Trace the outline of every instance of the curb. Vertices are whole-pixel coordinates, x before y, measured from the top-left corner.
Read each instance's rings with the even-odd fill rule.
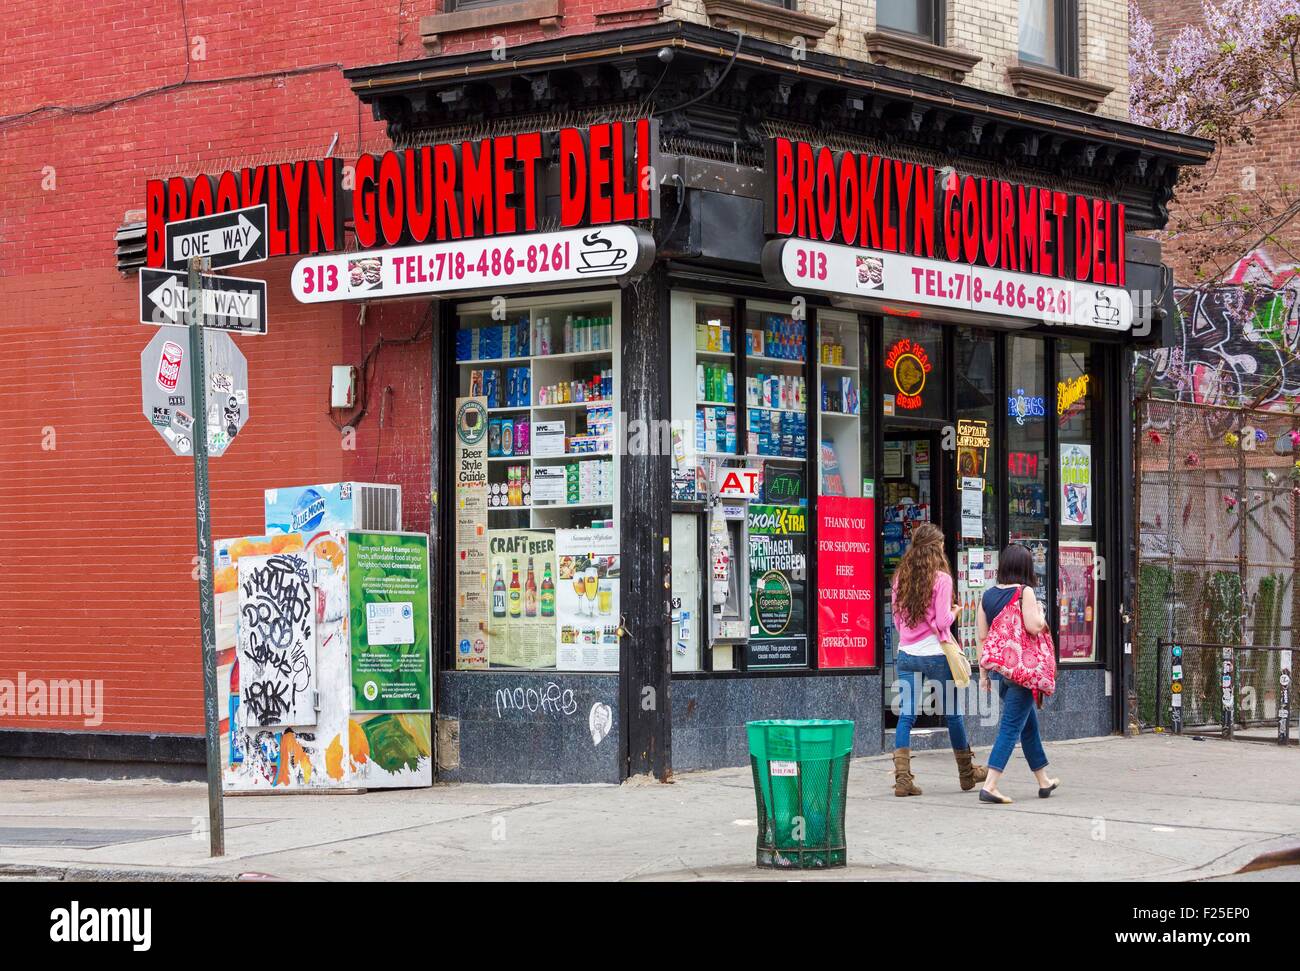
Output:
[[[236,882],[241,879],[240,875],[209,871],[154,869],[122,867],[90,867],[83,865],[58,866],[48,865],[0,864],[0,881],[11,880],[58,882]]]

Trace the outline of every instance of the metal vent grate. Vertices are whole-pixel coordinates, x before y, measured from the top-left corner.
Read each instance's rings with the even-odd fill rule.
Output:
[[[401,518],[400,487],[393,485],[381,485],[357,484],[357,500],[359,504],[358,528],[370,530],[387,531],[400,531],[402,527]]]
[[[128,221],[118,228],[114,235],[116,265],[119,272],[126,276],[144,267],[146,260],[146,223],[142,221]]]

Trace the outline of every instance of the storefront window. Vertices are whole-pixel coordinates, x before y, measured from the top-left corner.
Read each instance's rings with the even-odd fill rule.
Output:
[[[818,666],[822,668],[867,667],[876,665],[875,598],[875,559],[876,555],[875,484],[872,459],[876,439],[871,424],[872,378],[869,330],[856,315],[818,312],[819,337],[815,365],[818,378],[819,479],[817,536],[818,592]]]
[[[809,667],[809,546],[811,542],[809,463],[811,397],[808,385],[809,322],[790,313],[790,305],[747,302],[743,318],[731,299],[677,291],[672,294],[672,348],[691,350],[670,354],[674,525],[673,589],[674,671],[748,670]],[[856,434],[845,435],[846,446],[857,443]]]
[[[745,548],[750,610],[748,640],[744,646],[746,670],[809,666],[808,621],[808,561],[811,530],[808,518],[808,467],[810,396],[807,365],[811,349],[809,320],[791,312],[791,305],[750,302],[746,305],[743,338],[746,418],[745,441],[749,467],[760,469],[760,496],[748,503]]]
[[[673,667],[674,671],[732,670],[740,663],[735,645],[742,644],[748,628],[743,569],[743,503],[723,506],[712,501],[728,469],[743,469],[743,413],[740,408],[737,313],[730,298],[678,292],[672,294],[670,407],[672,435],[673,561]]]
[[[882,408],[886,422],[891,418],[907,419],[911,418],[944,419],[944,371],[942,330],[939,325],[910,318],[886,317],[884,321]]]
[[[1083,341],[1063,340],[1057,341],[1057,385],[1054,410],[1058,424],[1059,497],[1058,587],[1057,596],[1059,658],[1064,662],[1088,662],[1096,659],[1099,592],[1096,563],[1098,553],[1096,512],[1100,507],[1099,491],[1103,481],[1097,463],[1099,453],[1094,448],[1095,426],[1093,400],[1095,393],[1096,369],[1091,345]]]
[[[458,391],[454,421],[455,542],[454,567],[457,600],[455,666],[459,669],[497,668],[617,671],[620,613],[617,450],[615,444],[618,391],[619,301],[603,294],[512,302],[504,319],[492,305],[468,305],[460,309],[456,340]]]
[[[957,330],[954,338],[956,397],[955,433],[957,518],[956,564],[959,603],[958,623],[961,641],[973,655],[977,646],[976,615],[984,590],[995,582],[998,554],[998,516],[996,486],[997,429],[998,425],[996,379],[997,340],[992,333],[963,327]]]
[[[1048,491],[1046,396],[1046,354],[1044,342],[1037,338],[1015,335],[1008,338],[1008,396],[1006,404],[1008,446],[1008,537],[1011,542],[1019,542],[1029,547],[1034,556],[1037,592],[1046,604],[1049,499]]]

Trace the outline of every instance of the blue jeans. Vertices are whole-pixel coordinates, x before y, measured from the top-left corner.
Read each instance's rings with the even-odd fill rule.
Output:
[[[948,729],[950,742],[955,751],[969,748],[963,717],[964,695],[955,688],[946,657],[941,654],[932,656],[915,656],[900,650],[897,655],[897,672],[900,709],[895,738],[895,748],[910,748],[910,731],[915,724],[918,699],[922,696],[923,680],[937,682],[939,711],[944,714]],[[953,711],[948,711],[948,700],[953,700]]]
[[[1041,740],[1032,691],[1003,678],[998,678],[998,689],[1002,707],[1002,712],[998,735],[988,760],[988,767],[1003,772],[1013,752],[1018,737],[1030,770],[1035,772],[1047,766],[1048,762]]]

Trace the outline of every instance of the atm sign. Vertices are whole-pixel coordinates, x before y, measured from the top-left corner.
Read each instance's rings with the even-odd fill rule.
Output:
[[[717,471],[715,478],[716,491],[718,496],[725,499],[757,499],[761,482],[761,473],[759,469],[739,468],[722,468]]]

